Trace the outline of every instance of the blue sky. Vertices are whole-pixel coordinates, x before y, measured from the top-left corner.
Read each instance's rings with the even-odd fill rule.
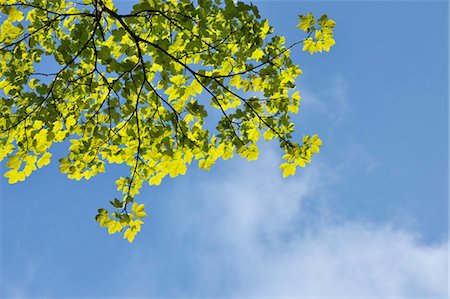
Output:
[[[123,171],[117,167],[88,181],[71,181],[58,172],[58,164],[53,164],[35,173],[25,182],[10,186],[3,177],[1,184],[1,298],[25,298],[196,297],[400,297],[447,297],[448,231],[448,112],[448,67],[448,3],[425,1],[340,2],[256,1],[264,17],[289,41],[298,40],[297,15],[311,11],[316,15],[326,13],[338,23],[335,32],[337,44],[330,54],[312,56],[297,49],[291,53],[304,72],[297,81],[302,97],[301,109],[296,119],[297,135],[319,133],[324,143],[322,150],[311,165],[292,178],[282,179],[279,169],[280,153],[275,143],[262,146],[260,161],[247,162],[239,158],[219,163],[208,172],[191,168],[186,176],[166,181],[159,187],[144,187],[139,197],[149,211],[145,225],[132,245],[117,236],[109,236],[93,219],[97,209],[116,195],[114,181]],[[54,153],[63,153],[65,145],[57,145]]]

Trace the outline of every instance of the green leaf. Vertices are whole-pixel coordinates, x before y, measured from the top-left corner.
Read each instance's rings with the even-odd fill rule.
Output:
[[[283,163],[280,167],[280,168],[283,172],[283,177],[286,177],[295,175],[296,171],[296,168],[294,164],[288,163]]]
[[[115,197],[114,201],[110,201],[111,205],[115,207],[116,208],[120,209],[123,208],[124,204],[124,203],[116,198]]]
[[[191,85],[191,86],[196,93],[198,94],[202,93],[203,89],[202,85],[196,80],[193,80],[192,84]]]
[[[137,233],[137,231],[131,228],[128,228],[125,232],[123,237],[125,238],[123,239],[127,239],[129,243],[132,243],[135,238],[135,237]]]
[[[298,25],[296,26],[300,29],[306,32],[309,32],[313,30],[313,27],[315,23],[314,15],[313,17],[312,13],[308,13],[308,15],[299,15],[299,19],[300,21]]]
[[[22,21],[24,17],[22,12],[20,11],[15,7],[10,7],[8,15],[8,20],[11,22],[18,22]]]
[[[108,232],[109,234],[113,234],[122,230],[122,226],[120,222],[112,220],[112,221],[109,222],[108,227]]]
[[[51,153],[47,152],[41,156],[37,162],[37,166],[40,168],[41,168],[46,165],[50,164],[50,159],[52,155]]]

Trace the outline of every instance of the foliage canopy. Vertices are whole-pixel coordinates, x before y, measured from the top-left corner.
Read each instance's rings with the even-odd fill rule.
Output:
[[[317,21],[312,14],[299,16],[299,27],[306,37],[287,47],[284,37],[275,35],[267,20],[262,20],[256,6],[230,0],[165,0],[141,0],[128,12],[120,12],[111,0],[64,1],[60,0],[0,0],[1,31],[0,36],[0,160],[7,159],[5,176],[11,184],[25,180],[33,171],[50,163],[52,155],[49,150],[52,144],[70,140],[69,155],[59,160],[60,170],[73,180],[88,179],[105,170],[105,163],[127,164],[130,170],[128,175],[115,181],[122,197],[111,201],[114,212],[100,208],[96,220],[111,233],[124,232],[124,238],[132,242],[145,217],[144,206],[133,201],[143,184],[159,185],[164,178],[185,175],[188,166],[195,161],[200,169],[208,169],[220,158],[227,160],[236,153],[250,161],[258,158],[258,139],[277,140],[284,151],[283,162],[280,167],[284,176],[294,175],[297,167],[304,167],[319,150],[321,142],[317,135],[305,136],[299,143],[293,140],[294,125],[289,116],[299,111],[300,97],[294,83],[301,70],[290,59],[291,48],[300,45],[311,53],[329,51],[334,44],[332,29],[336,23],[323,14]],[[220,115],[215,121],[210,115],[215,111]]]

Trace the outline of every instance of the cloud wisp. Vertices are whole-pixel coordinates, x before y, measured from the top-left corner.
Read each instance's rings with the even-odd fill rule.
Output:
[[[302,100],[301,109],[308,109],[308,114],[323,118],[335,125],[340,125],[344,119],[351,110],[347,94],[348,94],[348,84],[343,76],[338,75],[333,78],[328,87],[325,88],[319,91],[315,91],[307,87],[302,87],[301,92]]]
[[[262,157],[256,163],[233,163],[226,175],[220,174],[220,180],[212,175],[200,182],[188,182],[196,195],[192,200],[175,202],[171,212],[180,224],[176,230],[162,232],[171,235],[174,245],[190,249],[182,251],[180,259],[188,262],[190,266],[188,282],[189,294],[180,289],[171,293],[185,296],[274,297],[330,297],[394,297],[398,298],[419,297],[443,297],[447,295],[447,243],[437,244],[422,244],[413,232],[389,224],[377,225],[335,218],[326,213],[312,216],[308,208],[308,202],[327,200],[327,183],[337,175],[333,170],[317,163],[304,170],[298,176],[283,180],[277,170],[278,156],[275,150],[266,148]],[[147,257],[139,256],[134,263],[142,262]],[[162,289],[156,295],[166,295]]]

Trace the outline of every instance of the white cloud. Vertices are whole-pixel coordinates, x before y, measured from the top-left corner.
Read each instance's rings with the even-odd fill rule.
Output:
[[[275,249],[261,244],[252,246],[251,255],[246,257],[240,256],[243,262],[235,268],[243,276],[243,283],[237,293],[256,296],[330,297],[399,297],[403,298],[427,296],[446,296],[447,288],[447,253],[445,245],[431,246],[420,245],[409,232],[381,227],[369,227],[354,223],[323,227],[306,236],[294,238],[282,247]]]
[[[354,297],[444,297],[447,293],[447,243],[437,244],[422,244],[417,236],[411,231],[390,225],[377,226],[353,221],[338,221],[327,215],[316,214],[317,218],[308,210],[308,203],[328,195],[327,184],[337,175],[331,169],[316,163],[303,170],[294,178],[282,179],[277,168],[279,157],[274,150],[265,148],[259,161],[251,163],[240,161],[230,162],[227,174],[218,178],[208,174],[203,182],[188,180],[195,196],[174,201],[171,212],[179,224],[174,230],[163,232],[171,235],[174,246],[183,245],[190,248],[188,257],[184,257],[195,270],[186,279],[192,287],[189,294],[205,296],[219,295],[245,297],[341,297],[345,298]],[[181,289],[175,292],[175,285],[171,292],[186,296]],[[141,264],[145,258],[137,256],[135,262]],[[182,185],[179,192],[186,193],[187,187]]]
[[[316,117],[324,118],[331,122],[334,125],[340,124],[349,111],[350,107],[347,96],[348,88],[347,82],[344,77],[337,75],[339,76],[334,77],[330,84],[320,90],[315,90],[307,86],[300,87],[301,97],[302,95],[301,109],[300,113],[305,117],[305,115],[312,115]]]

